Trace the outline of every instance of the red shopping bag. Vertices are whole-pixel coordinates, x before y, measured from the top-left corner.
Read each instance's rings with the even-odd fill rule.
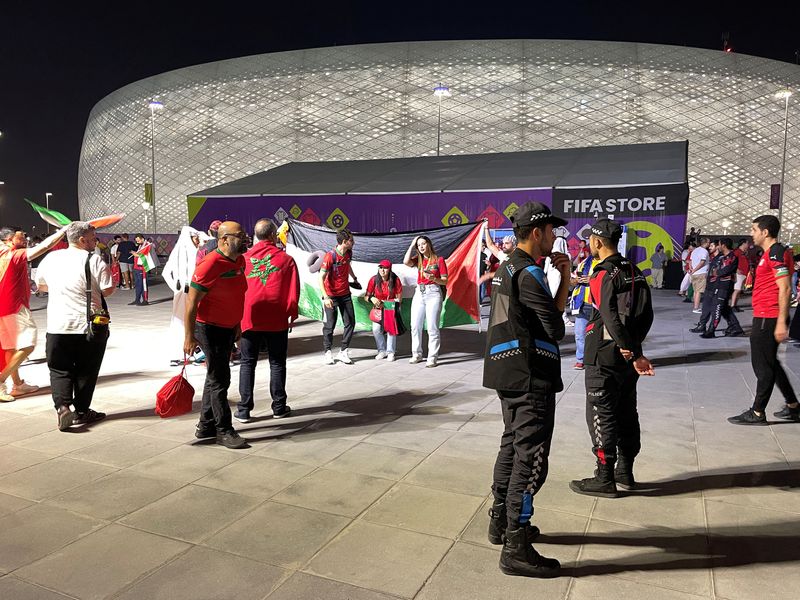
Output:
[[[186,363],[184,363],[181,373],[170,379],[158,392],[155,411],[160,417],[165,418],[182,415],[191,412],[193,399],[195,391],[193,387],[185,377],[185,373]]]
[[[121,276],[121,269],[119,263],[115,261],[112,263],[111,268],[112,281],[115,287],[119,284]]]

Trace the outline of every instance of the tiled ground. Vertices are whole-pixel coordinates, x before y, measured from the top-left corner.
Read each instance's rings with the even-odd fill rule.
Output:
[[[749,405],[753,383],[747,339],[702,340],[687,332],[694,315],[669,292],[656,293],[657,318],[646,349],[657,365],[657,377],[642,381],[639,388],[644,447],[636,472],[647,488],[612,501],[576,495],[567,488],[569,479],[589,475],[592,465],[584,417],[584,387],[581,375],[572,370],[572,336],[564,342],[564,391],[559,398],[549,480],[537,500],[535,521],[544,533],[536,548],[563,561],[564,577],[544,582],[504,576],[497,569],[499,550],[485,540],[490,475],[501,426],[497,399],[480,385],[483,336],[471,328],[444,331],[441,367],[373,361],[372,336],[360,333],[355,340],[356,365],[321,366],[319,323],[302,322],[292,334],[288,388],[295,416],[278,422],[268,418],[266,365],[259,366],[257,420],[239,429],[252,446],[240,452],[194,441],[194,415],[164,421],[153,415],[155,391],[176,371],[166,366],[178,347],[167,332],[170,302],[140,308],[128,307],[129,291],[112,297],[113,330],[94,404],[110,418],[90,428],[58,433],[49,397],[43,394],[0,406],[0,599],[301,599],[600,598],[796,598],[800,550],[800,425],[783,422],[757,428],[732,427],[724,419]],[[43,386],[47,381],[42,342],[22,376]],[[789,346],[781,354],[798,386],[800,351]],[[200,390],[205,371],[191,366],[190,380]],[[44,310],[33,313],[43,328]],[[770,410],[782,404],[776,394]]]

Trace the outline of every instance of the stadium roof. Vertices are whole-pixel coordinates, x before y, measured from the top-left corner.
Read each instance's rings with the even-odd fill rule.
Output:
[[[671,142],[470,155],[346,161],[293,162],[217,186],[190,194],[194,197],[278,196],[382,194],[560,188],[623,187],[666,184],[687,183],[688,142]]]

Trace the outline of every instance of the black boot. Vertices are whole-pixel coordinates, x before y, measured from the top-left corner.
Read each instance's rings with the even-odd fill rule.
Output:
[[[614,471],[615,481],[616,485],[620,488],[627,490],[635,489],[636,483],[633,473],[633,459],[628,459],[624,457],[620,456],[618,460]]]
[[[598,465],[594,477],[580,480],[573,480],[569,485],[574,492],[582,494],[600,497],[613,498],[617,498],[617,490],[615,482],[613,465]]]
[[[529,529],[525,526],[510,526],[506,529],[505,540],[502,550],[499,563],[500,569],[504,574],[541,578],[557,577],[560,573],[560,564],[557,560],[544,557],[538,554],[531,544],[528,535]]]
[[[502,545],[504,542],[505,533],[507,526],[507,516],[505,504],[495,501],[489,511],[489,515],[490,519],[488,531],[488,538],[490,542],[495,545]],[[540,529],[528,523],[524,526],[528,529],[528,537],[529,541],[535,540],[540,534]]]
[[[689,331],[693,333],[702,333],[706,331],[705,325],[698,323],[695,327],[690,329]]]

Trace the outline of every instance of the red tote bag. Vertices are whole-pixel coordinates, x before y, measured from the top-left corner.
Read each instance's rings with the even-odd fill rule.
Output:
[[[193,399],[195,391],[193,387],[185,377],[186,362],[179,374],[172,378],[161,388],[157,394],[155,413],[161,417],[165,418],[177,416],[191,412]]]

